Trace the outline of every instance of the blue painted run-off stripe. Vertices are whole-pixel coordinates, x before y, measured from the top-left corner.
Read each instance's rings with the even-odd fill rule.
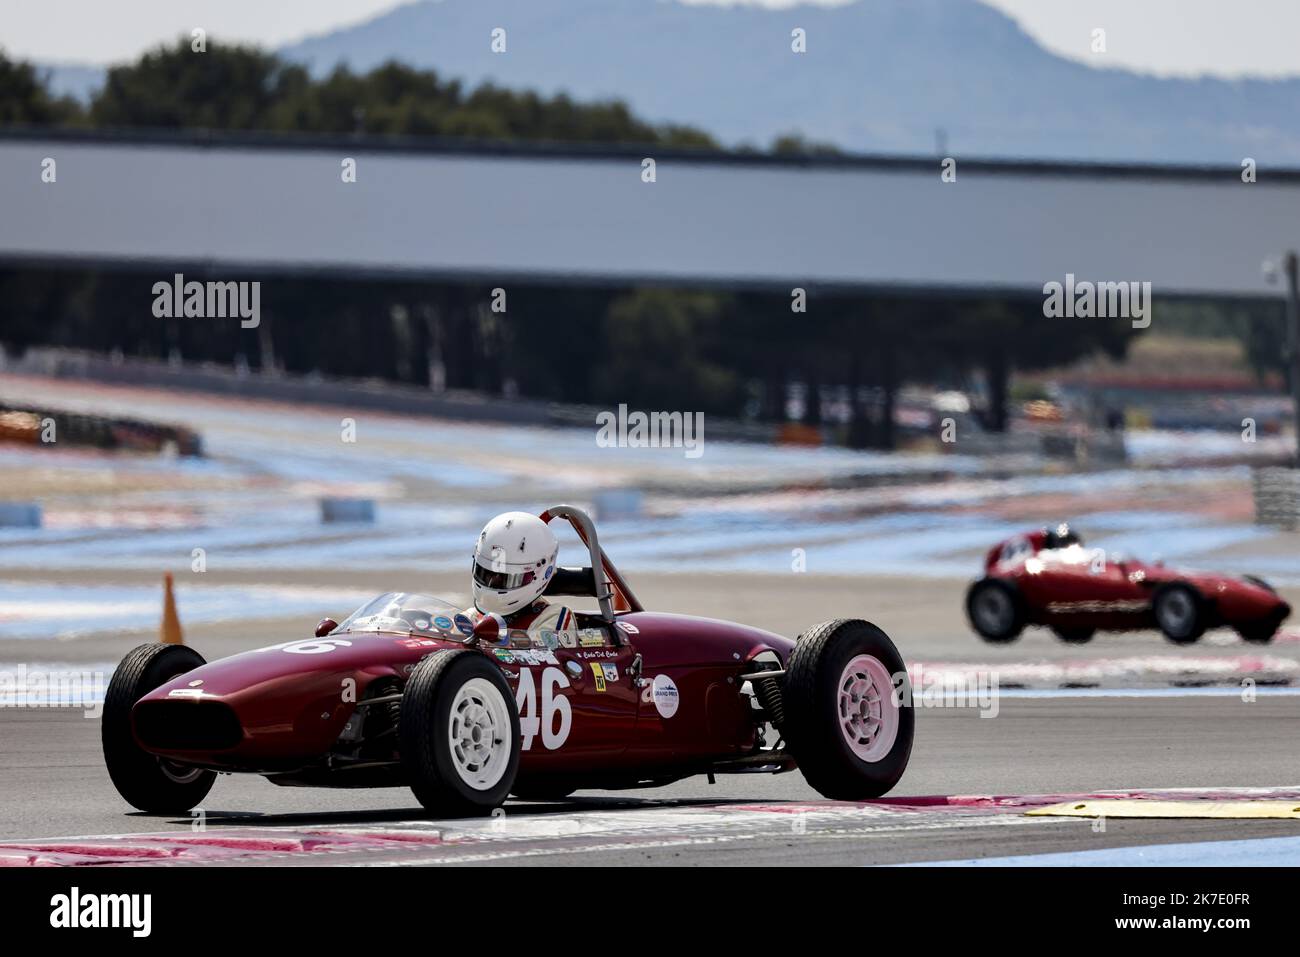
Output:
[[[1242,867],[1249,866],[1300,866],[1300,836],[1226,841],[1133,846],[1070,852],[914,863],[898,866],[996,867],[1033,866],[1037,867],[1194,866]]]

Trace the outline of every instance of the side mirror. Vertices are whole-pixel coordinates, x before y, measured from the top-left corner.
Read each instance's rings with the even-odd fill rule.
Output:
[[[315,632],[315,637],[325,637],[335,630],[338,626],[338,622],[331,618],[327,617],[321,620],[316,627]]]
[[[499,619],[491,615],[483,615],[474,625],[472,639],[473,643],[495,644],[500,640],[502,633]]]

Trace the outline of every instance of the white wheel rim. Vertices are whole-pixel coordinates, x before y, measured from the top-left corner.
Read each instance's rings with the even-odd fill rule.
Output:
[[[982,588],[975,600],[975,617],[984,630],[993,633],[1003,632],[1009,627],[1012,615],[1012,606],[1008,597],[999,587]]]
[[[848,747],[860,759],[869,763],[879,762],[890,753],[897,738],[899,721],[899,705],[894,697],[891,676],[884,664],[872,655],[860,655],[851,660],[843,670],[838,686],[838,716],[841,732]]]
[[[497,687],[487,679],[473,678],[461,685],[452,701],[447,728],[452,763],[462,781],[472,789],[482,791],[489,790],[501,781],[509,761],[512,744],[512,732],[507,704]]]
[[[1159,623],[1164,630],[1175,635],[1181,635],[1190,631],[1191,622],[1194,612],[1191,601],[1185,592],[1178,590],[1169,593],[1162,598],[1158,611]]]

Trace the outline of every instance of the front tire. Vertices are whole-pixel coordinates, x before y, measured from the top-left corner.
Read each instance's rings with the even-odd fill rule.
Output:
[[[113,784],[124,799],[139,810],[152,813],[185,813],[199,804],[211,789],[216,776],[214,771],[181,766],[153,755],[139,746],[132,731],[131,713],[134,706],[142,697],[171,680],[207,663],[199,653],[184,645],[151,643],[136,647],[125,656],[115,671],[106,691],[101,724],[101,738],[106,767]]]
[[[436,652],[418,663],[403,691],[399,727],[402,764],[414,795],[426,809],[441,816],[469,816],[486,814],[503,803],[514,784],[520,760],[521,740],[517,706],[498,665],[478,652],[458,649]]]
[[[1194,643],[1204,634],[1207,624],[1207,617],[1202,597],[1198,591],[1186,583],[1176,582],[1162,586],[1155,594],[1152,603],[1152,610],[1158,627],[1169,641],[1182,645]]]
[[[966,608],[969,621],[976,632],[986,641],[998,644],[1009,643],[1019,637],[1025,625],[1023,607],[1019,592],[1012,583],[997,578],[985,578],[974,583],[967,592]]]
[[[789,749],[808,783],[828,799],[853,801],[879,797],[895,787],[907,767],[915,729],[910,687],[902,657],[884,631],[862,620],[834,620],[819,625],[800,637],[787,666],[783,691],[787,717],[782,730]]]

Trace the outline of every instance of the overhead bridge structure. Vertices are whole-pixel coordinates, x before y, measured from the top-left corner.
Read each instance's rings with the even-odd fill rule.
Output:
[[[1243,182],[1242,169],[1071,165],[955,159],[955,178],[944,178],[942,158],[783,158],[628,148],[500,147],[375,139],[30,131],[0,131],[0,264],[49,263],[196,270],[230,279],[286,273],[600,284],[655,283],[753,288],[795,287],[952,293],[988,290],[1029,293],[1063,280],[1150,282],[1157,295],[1277,296],[1261,265],[1300,245],[1300,171],[1257,169],[1254,182]]]

